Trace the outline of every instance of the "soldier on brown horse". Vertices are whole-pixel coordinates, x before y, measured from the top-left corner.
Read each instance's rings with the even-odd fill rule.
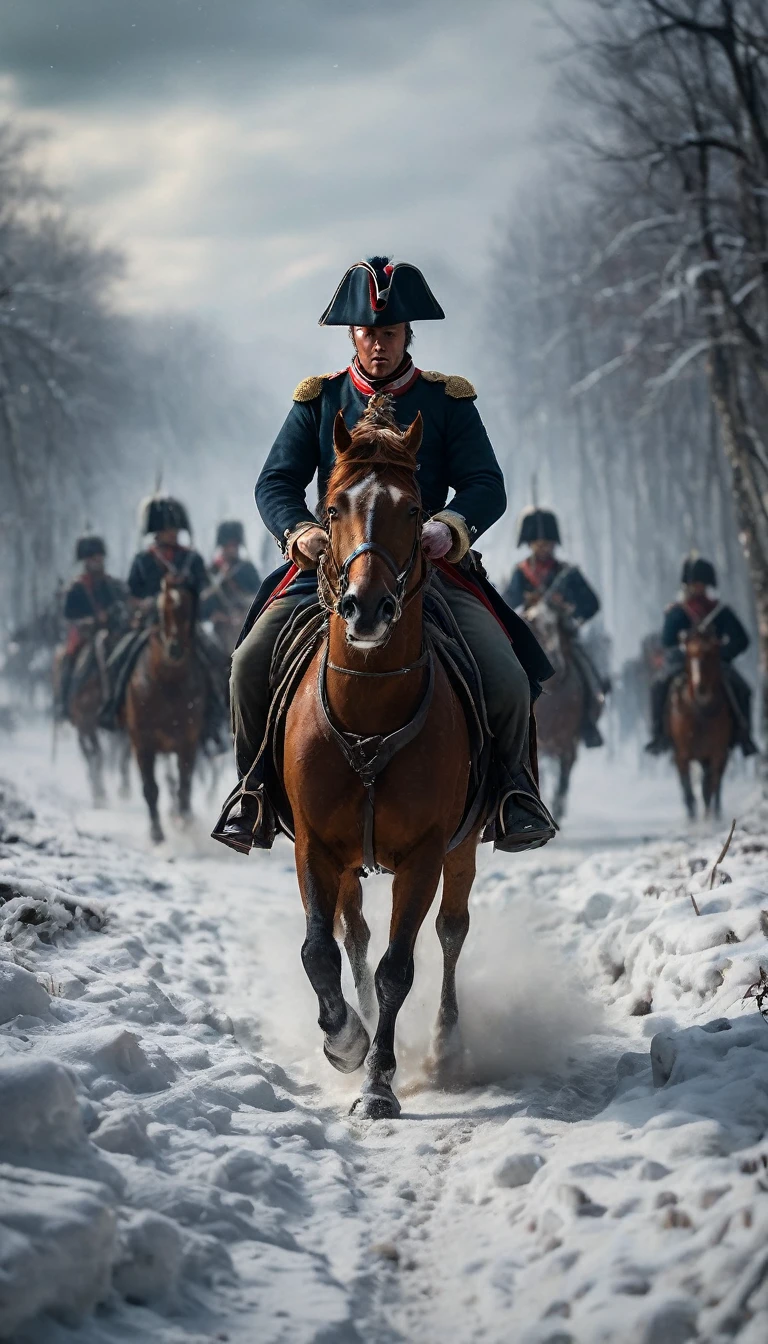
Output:
[[[753,755],[758,751],[751,734],[751,688],[734,665],[734,661],[749,647],[750,639],[745,627],[731,607],[717,598],[713,591],[717,586],[717,575],[712,562],[692,553],[684,559],[681,577],[682,590],[679,599],[668,607],[664,616],[661,640],[666,657],[661,671],[651,687],[652,736],[645,749],[652,754],[662,754],[671,747],[667,721],[668,700],[672,684],[684,669],[683,638],[689,631],[712,632],[718,637],[723,673],[723,682],[731,712],[732,745],[739,745],[745,757]]]
[[[591,749],[604,744],[598,724],[609,683],[601,677],[579,635],[579,629],[599,611],[599,598],[577,567],[556,558],[555,549],[561,543],[557,517],[549,510],[535,507],[524,510],[519,522],[518,545],[530,544],[530,555],[515,568],[504,596],[514,609],[521,609],[545,650],[556,671],[535,708],[540,755],[554,758],[560,766],[552,812],[559,821],[564,813],[570,779],[580,740]]]
[[[665,611],[661,643],[666,655],[663,669],[651,687],[652,736],[645,750],[657,756],[673,748],[689,814],[696,815],[688,768],[692,760],[701,761],[705,769],[704,790],[706,808],[719,808],[719,784],[731,746],[739,745],[745,757],[759,751],[751,735],[751,688],[732,663],[750,645],[749,635],[733,609],[712,594],[718,583],[713,563],[693,553],[683,560],[681,597]],[[723,722],[728,722],[724,754],[720,739]]]
[[[350,327],[356,356],[341,374],[305,380],[259,480],[256,498],[265,520],[293,562],[274,578],[276,589],[234,654],[231,686],[236,756],[243,783],[230,797],[213,835],[241,852],[271,845],[275,828],[262,746],[269,741],[270,671],[280,659],[276,643],[290,643],[306,605],[318,593],[329,613],[327,638],[303,676],[287,716],[283,755],[283,787],[293,817],[298,875],[308,922],[302,958],[318,997],[327,1056],[347,1072],[362,1064],[370,1042],[360,1020],[341,995],[339,950],[333,935],[338,918],[363,1001],[370,983],[365,967],[366,928],[361,909],[360,876],[375,866],[394,872],[391,943],[374,976],[380,1015],[360,1104],[366,1116],[395,1115],[400,1109],[392,1091],[395,1019],[412,983],[414,941],[444,872],[444,901],[437,922],[446,964],[437,1046],[443,1054],[456,1043],[455,964],[466,933],[479,819],[466,835],[455,836],[465,806],[471,765],[467,718],[425,635],[421,608],[428,572],[460,642],[469,646],[479,673],[501,778],[494,827],[497,846],[511,851],[544,844],[556,830],[540,800],[529,762],[529,687],[552,672],[538,645],[469,561],[470,544],[505,508],[503,480],[466,379],[418,371],[409,355],[410,321],[444,316],[417,268],[377,258],[350,268],[322,321]],[[303,493],[316,470],[322,504],[318,518],[310,512]]]
[[[133,558],[127,585],[133,614],[133,628],[118,644],[108,662],[111,693],[100,714],[101,725],[113,729],[128,723],[150,813],[153,839],[161,839],[153,761],[157,752],[177,754],[180,770],[178,806],[183,816],[189,813],[188,761],[194,761],[199,745],[212,752],[224,749],[227,708],[228,659],[218,644],[199,627],[198,618],[200,596],[209,580],[201,554],[179,542],[179,532],[191,530],[187,513],[182,503],[168,496],[153,496],[141,505],[140,522],[143,533],[151,537],[151,544]],[[203,688],[203,717],[199,732],[197,697],[199,683]],[[184,696],[189,689],[190,704],[173,705],[174,696]],[[127,701],[130,687],[134,692],[130,712]],[[174,726],[165,733],[162,716]],[[156,696],[149,695],[154,680],[158,682]],[[195,752],[189,743],[194,724]],[[192,629],[186,628],[191,615]]]
[[[210,566],[210,583],[202,594],[200,608],[201,619],[210,621],[219,642],[228,656],[232,654],[252,601],[259,590],[261,581],[254,565],[242,552],[245,545],[245,536],[242,521],[228,520],[219,524],[216,537],[216,552]]]
[[[101,536],[87,535],[79,538],[76,545],[76,560],[82,564],[82,572],[66,590],[62,613],[68,626],[66,643],[57,652],[54,665],[54,715],[57,720],[68,719],[76,729],[79,745],[87,765],[94,804],[100,806],[105,800],[102,745],[99,738],[98,719],[106,688],[106,663],[112,649],[128,622],[127,593],[125,585],[105,572],[106,546]]]

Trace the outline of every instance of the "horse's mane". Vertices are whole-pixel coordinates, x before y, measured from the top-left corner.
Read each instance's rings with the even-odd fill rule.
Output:
[[[394,401],[390,394],[372,396],[366,411],[351,432],[351,443],[343,454],[338,456],[330,474],[325,491],[324,504],[334,492],[351,488],[372,473],[385,473],[401,488],[412,496],[416,502],[420,502],[420,492],[415,476],[416,465],[412,454],[403,446],[404,433],[398,425],[394,415]]]

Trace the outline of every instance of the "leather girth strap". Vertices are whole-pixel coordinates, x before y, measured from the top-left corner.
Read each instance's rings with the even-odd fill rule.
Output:
[[[435,682],[434,654],[430,646],[427,651],[427,684],[424,695],[414,717],[402,727],[389,734],[366,737],[340,731],[332,720],[328,703],[326,679],[328,659],[328,646],[326,642],[319,665],[318,676],[318,690],[321,707],[331,736],[349,765],[361,779],[365,792],[363,816],[363,866],[366,874],[389,871],[376,863],[375,852],[374,824],[375,806],[375,780],[399,751],[413,741],[423,729],[432,701]]]

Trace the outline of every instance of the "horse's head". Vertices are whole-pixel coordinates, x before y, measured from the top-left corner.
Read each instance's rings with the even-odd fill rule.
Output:
[[[158,628],[160,640],[165,654],[171,661],[178,662],[183,660],[190,648],[193,636],[196,611],[196,598],[192,588],[167,574],[162,580],[160,593],[157,598],[159,623]]]
[[[557,674],[565,670],[566,660],[563,648],[562,629],[560,615],[553,605],[544,598],[537,601],[526,610],[525,619],[532,628]]]
[[[330,476],[324,500],[325,525],[329,535],[329,548],[321,563],[320,585],[326,603],[346,622],[346,640],[355,647],[372,649],[384,645],[400,616],[407,591],[419,565],[422,518],[420,494],[415,480],[416,460],[422,436],[422,422],[420,414],[407,430],[401,431],[393,416],[390,397],[372,397],[368,410],[350,433],[339,411],[334,426],[335,466]]]
[[[722,680],[721,645],[719,637],[713,629],[693,629],[685,632],[681,642],[685,652],[687,681],[690,695],[698,704],[705,704],[713,700],[721,688]]]

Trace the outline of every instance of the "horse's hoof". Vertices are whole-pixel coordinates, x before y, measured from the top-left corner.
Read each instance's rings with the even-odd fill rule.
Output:
[[[401,1115],[401,1106],[391,1089],[383,1085],[370,1085],[353,1104],[349,1113],[359,1118],[374,1120],[395,1119]]]
[[[324,1053],[334,1068],[343,1073],[352,1073],[362,1066],[367,1056],[370,1046],[370,1038],[362,1022],[354,1009],[347,1005],[347,1017],[344,1027],[333,1037],[326,1035],[324,1046]]]
[[[151,828],[151,840],[153,844],[160,844],[164,842],[165,836],[161,826],[157,825]]]

